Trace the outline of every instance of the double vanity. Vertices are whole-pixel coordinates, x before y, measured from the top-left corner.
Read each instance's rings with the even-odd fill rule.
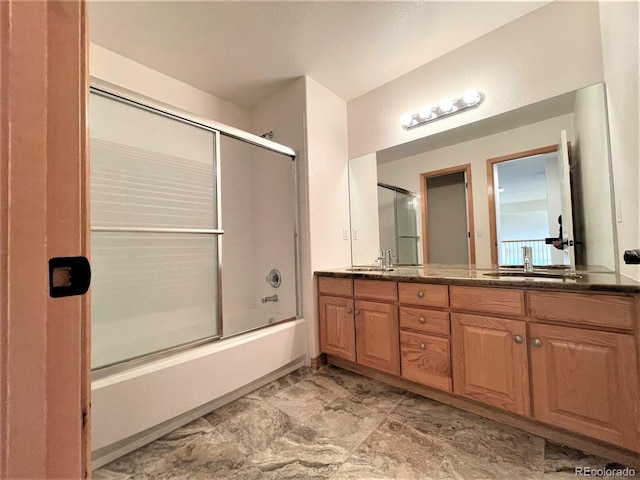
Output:
[[[320,337],[320,346],[329,363],[376,378],[426,396],[574,447],[600,454],[620,462],[637,466],[640,462],[640,392],[639,388],[640,284],[608,272],[547,270],[528,275],[515,269],[485,270],[462,267],[426,266],[387,270],[365,267],[317,272]]]

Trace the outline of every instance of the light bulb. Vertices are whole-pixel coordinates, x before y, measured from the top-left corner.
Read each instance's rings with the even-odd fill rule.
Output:
[[[453,102],[450,98],[446,98],[441,101],[441,102],[439,106],[440,110],[444,112],[450,112],[453,108]]]
[[[464,92],[463,98],[464,102],[470,105],[477,103],[480,98],[478,91],[475,89],[469,89]]]
[[[432,110],[430,106],[423,106],[419,111],[418,116],[419,114],[419,117],[425,120],[430,119],[432,115]]]
[[[400,121],[402,125],[402,126],[407,127],[411,125],[413,121],[412,115],[406,113],[401,116]]]

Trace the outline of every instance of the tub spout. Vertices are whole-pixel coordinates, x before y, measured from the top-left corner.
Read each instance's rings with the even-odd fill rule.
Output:
[[[261,302],[263,303],[272,302],[277,302],[278,300],[278,295],[276,294],[270,296],[261,298]]]

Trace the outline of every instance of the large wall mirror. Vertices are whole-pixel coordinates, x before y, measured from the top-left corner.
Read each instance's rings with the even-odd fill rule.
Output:
[[[532,246],[534,265],[579,268],[585,266],[615,271],[617,267],[615,220],[605,92],[604,84],[597,84],[477,122],[350,160],[349,165],[352,260],[353,266],[374,264],[380,250],[391,251],[395,265],[449,264],[475,264],[479,268],[522,264],[522,246]]]

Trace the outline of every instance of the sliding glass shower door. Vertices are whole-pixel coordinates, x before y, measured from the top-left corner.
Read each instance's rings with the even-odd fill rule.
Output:
[[[222,335],[227,337],[291,319],[295,319],[297,314],[296,293],[295,215],[296,195],[294,185],[294,163],[290,157],[223,135],[220,140],[221,160],[221,189],[222,221],[225,232],[222,243],[223,271],[222,294]]]
[[[215,152],[218,133],[192,125],[137,104],[110,95],[92,91],[90,109],[92,264],[93,273],[92,296],[92,369],[100,368],[169,348],[219,336],[219,228]]]

